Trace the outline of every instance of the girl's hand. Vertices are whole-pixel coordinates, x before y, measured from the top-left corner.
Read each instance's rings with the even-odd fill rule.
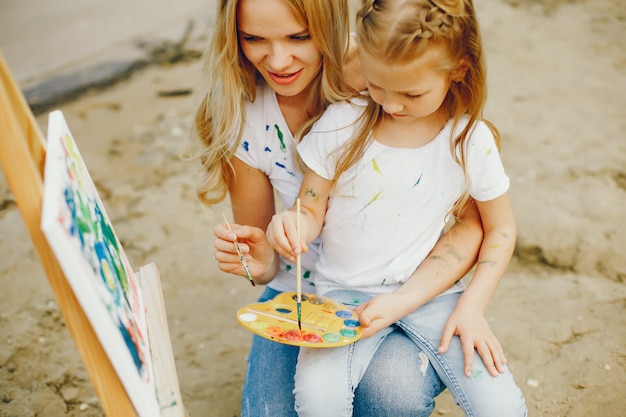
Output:
[[[396,293],[391,293],[387,294],[381,294],[376,296],[365,303],[355,308],[354,311],[358,316],[359,321],[363,329],[362,337],[366,338],[372,336],[381,330],[391,325],[396,322],[407,314],[402,306],[404,303],[404,297]]]
[[[253,278],[264,277],[274,264],[275,260],[275,253],[273,249],[270,245],[263,230],[259,228],[251,226],[243,226],[236,224],[231,224],[232,231],[228,229],[225,224],[220,224],[214,227],[214,234],[216,238],[214,242],[214,246],[216,250],[215,257],[219,269],[225,272],[245,277],[247,276],[234,244],[236,240],[241,252],[247,263],[251,274]],[[267,283],[268,279],[260,279],[261,283]]]
[[[467,377],[471,377],[472,373],[472,365],[474,354],[474,349],[478,352],[490,374],[495,377],[504,372],[506,361],[503,350],[500,343],[491,330],[483,314],[479,309],[458,305],[450,316],[444,328],[438,351],[441,355],[446,352],[453,336],[456,335],[460,337],[464,356],[464,372]]]
[[[266,235],[270,244],[278,253],[292,262],[295,262],[298,254],[307,252],[308,248],[304,242],[298,240],[297,225],[297,216],[295,211],[288,210],[281,213],[275,214],[268,226]]]

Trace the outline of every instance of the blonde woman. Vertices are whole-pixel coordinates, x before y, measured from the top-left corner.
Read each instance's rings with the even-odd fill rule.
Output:
[[[347,2],[343,0],[221,0],[219,4],[216,26],[206,56],[207,94],[197,112],[196,130],[205,147],[201,157],[206,174],[198,190],[201,200],[209,206],[220,202],[229,194],[235,222],[231,231],[223,224],[215,228],[215,257],[221,270],[240,276],[246,276],[233,245],[235,238],[239,242],[256,284],[267,284],[260,301],[271,299],[282,291],[295,291],[294,263],[275,253],[266,240],[265,230],[276,210],[275,195],[285,207],[292,206],[304,175],[297,153],[295,136],[308,130],[329,104],[351,97],[358,84],[358,74],[346,82],[344,63],[350,59]],[[355,415],[429,416],[434,408],[434,397],[445,388],[431,366],[421,359],[420,351],[403,333],[396,331],[387,337],[374,357],[355,395]],[[293,382],[298,349],[254,336],[249,356],[242,401],[242,416],[294,416]],[[482,238],[482,227],[476,210],[467,210],[463,226],[457,225],[443,238],[419,272],[425,277],[436,277],[449,287],[472,267]],[[315,292],[310,280],[318,254],[318,246],[313,242],[302,260],[304,278],[303,292]],[[233,285],[247,285],[242,281]]]

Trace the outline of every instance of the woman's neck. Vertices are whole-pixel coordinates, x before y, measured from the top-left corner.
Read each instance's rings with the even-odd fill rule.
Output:
[[[296,96],[284,96],[276,95],[277,101],[281,112],[286,122],[289,129],[294,136],[299,129],[310,119],[307,109],[307,95],[305,90]]]

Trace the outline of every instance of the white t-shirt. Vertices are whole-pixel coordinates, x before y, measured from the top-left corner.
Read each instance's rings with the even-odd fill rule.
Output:
[[[264,83],[260,83],[257,87],[256,101],[246,103],[246,118],[241,143],[237,149],[235,156],[243,162],[263,172],[268,176],[275,191],[285,208],[291,207],[295,202],[303,177],[303,173],[297,163],[295,141],[282,115],[274,91]],[[295,264],[289,262],[281,256],[279,263],[279,270],[276,277],[267,285],[278,291],[295,291],[296,286],[295,275]],[[301,256],[301,263],[303,279],[302,284],[302,291],[316,293],[311,283],[312,279],[311,272],[314,268],[318,255],[319,240],[308,245],[309,251]]]
[[[435,245],[443,230],[447,214],[464,189],[464,173],[452,157],[449,144],[452,123],[450,120],[441,132],[430,142],[418,148],[400,148],[388,147],[374,140],[357,163],[341,175],[329,200],[324,226],[321,233],[321,253],[316,266],[315,285],[320,296],[334,289],[356,289],[373,295],[393,291],[406,281]],[[351,137],[357,126],[354,122],[362,113],[365,102],[361,100],[331,105],[298,147],[302,159],[316,173],[326,179],[333,178],[340,149]],[[467,152],[467,161],[471,196],[478,201],[491,200],[505,193],[509,187],[509,179],[504,171],[493,136],[485,123],[479,122],[472,133]],[[458,123],[457,132],[461,131],[468,121]],[[459,291],[464,287],[457,285],[446,292]]]

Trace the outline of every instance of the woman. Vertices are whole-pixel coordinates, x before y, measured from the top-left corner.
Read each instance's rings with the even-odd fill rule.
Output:
[[[305,1],[291,0],[221,0],[219,6],[214,33],[206,55],[207,92],[196,114],[196,130],[205,147],[201,157],[206,175],[198,190],[199,197],[207,205],[219,204],[229,193],[235,222],[231,232],[224,224],[216,227],[215,257],[221,270],[241,276],[246,276],[232,242],[238,240],[256,284],[267,284],[259,302],[271,299],[280,292],[295,290],[295,268],[284,258],[277,256],[266,241],[264,232],[276,210],[274,196],[278,196],[283,206],[290,207],[297,194],[302,177],[294,138],[298,132],[305,132],[330,103],[348,98],[353,90],[360,87],[354,77],[350,80],[356,88],[347,87],[344,64],[348,58],[349,24],[346,0]],[[420,352],[401,332],[392,332],[383,342],[355,393],[355,415],[429,416],[434,408],[434,397],[444,389],[429,363],[421,363]],[[249,356],[242,401],[242,416],[294,416],[293,379],[298,349],[254,336]],[[439,242],[428,261],[421,266],[418,275],[437,276],[451,285],[468,271],[474,263],[482,237],[482,226],[476,210],[468,210],[461,224],[454,226]],[[310,250],[302,259],[303,274],[306,279],[315,262],[318,248],[310,244]],[[302,288],[303,292],[314,292],[305,279]],[[464,247],[455,246],[453,251],[448,249],[451,242],[463,242]]]

